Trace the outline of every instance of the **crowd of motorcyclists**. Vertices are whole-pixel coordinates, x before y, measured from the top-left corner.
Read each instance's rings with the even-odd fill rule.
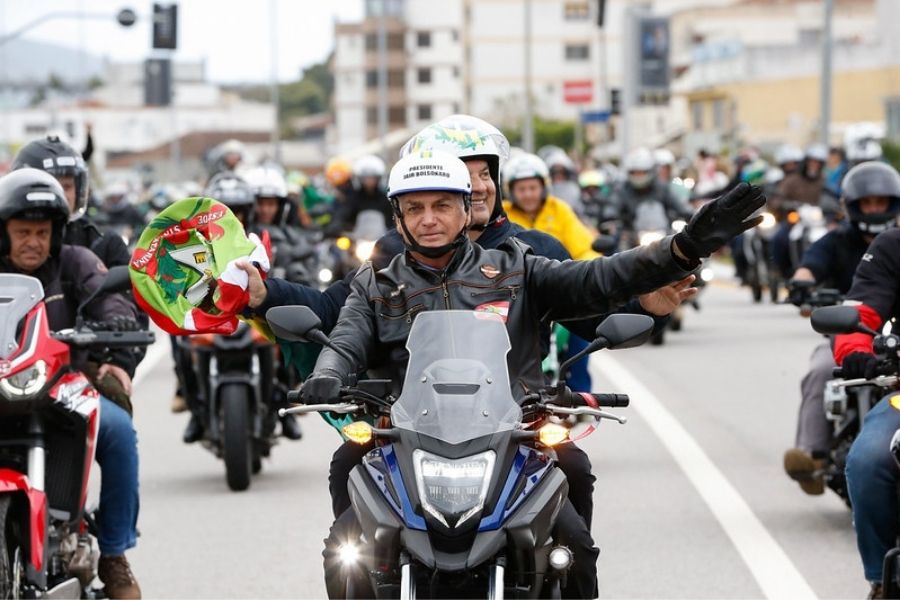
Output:
[[[856,306],[866,330],[879,332],[900,313],[900,177],[871,140],[845,148],[780,146],[768,157],[756,148],[742,148],[728,165],[707,152],[679,161],[669,148],[637,148],[613,162],[574,161],[563,149],[548,145],[534,154],[512,147],[498,129],[478,118],[458,114],[431,124],[410,139],[391,168],[380,156],[334,157],[315,178],[269,161],[250,166],[243,145],[233,140],[210,149],[206,181],[189,195],[211,197],[228,207],[248,232],[259,236],[272,254],[268,275],[247,261],[238,265],[249,281],[245,320],[264,322],[270,308],[308,306],[331,341],[325,347],[257,337],[247,328],[245,347],[216,340],[213,336],[170,336],[177,383],[171,411],[190,413],[183,442],[202,443],[224,458],[230,487],[244,490],[277,436],[301,441],[300,423],[286,409],[291,389],[307,406],[333,403],[357,378],[390,379],[393,396],[400,394],[410,356],[404,347],[417,314],[450,309],[491,313],[504,321],[510,339],[509,380],[517,401],[556,381],[558,365],[575,357],[564,381],[573,391],[592,391],[586,356],[604,318],[616,314],[649,316],[655,339],[680,316],[680,304],[696,301],[701,270],[712,254],[730,255],[739,283],[750,287],[757,302],[762,288],[805,311],[842,302]],[[100,193],[92,189],[85,155],[53,135],[25,144],[0,182],[0,273],[26,274],[42,282],[49,326],[53,331],[82,326],[81,316],[144,330],[150,323],[130,292],[108,293],[87,310],[82,304],[112,267],[128,265],[139,233],[178,197],[164,186],[107,185]],[[875,597],[882,595],[882,561],[900,537],[897,487],[900,471],[889,450],[900,423],[900,402],[893,404],[886,385],[850,418],[831,409],[836,366],[843,380],[890,376],[882,347],[873,347],[871,334],[856,331],[831,337],[815,348],[802,383],[796,441],[784,454],[784,470],[808,495],[835,489],[852,508],[865,575]],[[90,377],[102,400],[95,456],[103,474],[96,534],[100,554],[98,576],[109,598],[140,598],[140,587],[124,553],[135,544],[139,501],[137,438],[131,419],[132,377],[144,354],[140,347],[73,356],[72,364]],[[552,536],[571,550],[574,561],[560,588],[561,597],[597,597],[596,549],[591,533],[594,477],[588,455],[571,442],[555,448],[554,458],[569,484]],[[323,552],[329,597],[372,594],[366,581],[353,583],[341,563],[342,546],[363,534],[347,485],[353,470],[378,444],[346,441],[333,452],[328,483],[335,521]],[[243,384],[256,391],[261,416],[245,458],[228,449],[219,390],[229,368],[254,372]],[[339,430],[352,419],[328,411],[323,416]],[[246,366],[228,367],[236,352],[254,358]]]

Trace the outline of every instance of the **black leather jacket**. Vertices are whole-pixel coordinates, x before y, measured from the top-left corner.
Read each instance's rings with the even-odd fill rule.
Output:
[[[656,244],[589,261],[558,261],[534,255],[529,247],[516,239],[511,239],[496,249],[487,250],[468,241],[457,251],[445,270],[437,271],[422,266],[407,253],[396,256],[386,268],[376,271],[369,262],[361,267],[351,284],[351,292],[331,334],[332,342],[353,357],[355,364],[350,364],[333,350],[324,347],[313,373],[336,375],[346,380],[348,373],[370,370],[374,376],[389,377],[396,382],[402,381],[408,357],[405,345],[413,319],[422,310],[505,310],[512,349],[507,357],[514,394],[518,397],[526,390],[536,390],[545,383],[541,369],[540,326],[541,321],[562,321],[592,317],[612,310],[632,298],[687,276],[691,272],[677,262],[671,251],[672,237],[668,237]]]

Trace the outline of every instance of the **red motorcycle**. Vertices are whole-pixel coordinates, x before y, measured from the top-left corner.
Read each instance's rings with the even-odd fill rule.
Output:
[[[98,597],[99,589],[92,589],[99,555],[91,516],[85,511],[88,485],[96,445],[100,413],[100,395],[84,374],[72,367],[70,351],[78,349],[91,350],[145,346],[155,341],[153,332],[106,330],[99,324],[85,324],[80,314],[96,296],[126,289],[129,284],[127,267],[111,269],[102,286],[78,308],[77,327],[54,333],[48,328],[43,288],[37,279],[24,275],[0,274],[0,598]]]

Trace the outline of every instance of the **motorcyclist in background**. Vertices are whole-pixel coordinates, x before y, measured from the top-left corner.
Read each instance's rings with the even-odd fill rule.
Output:
[[[676,197],[672,192],[667,182],[658,181],[653,154],[646,148],[638,148],[628,153],[622,163],[627,178],[616,186],[612,195],[612,203],[616,207],[623,232],[627,238],[634,238],[637,219],[650,215],[653,221],[671,224],[673,220],[689,218],[693,212],[690,205]],[[636,239],[626,239],[627,247],[638,244]]]
[[[88,248],[64,244],[65,230],[70,217],[69,201],[57,180],[42,170],[24,167],[0,178],[0,272],[29,275],[41,281],[49,328],[54,331],[75,327],[76,308],[102,283],[108,269]],[[136,358],[130,350],[117,350],[105,356],[89,356],[86,363],[75,366],[88,374],[101,391],[101,410],[95,457],[102,471],[97,539],[101,554],[97,570],[108,597],[116,599],[141,598],[140,588],[124,553],[136,544],[139,503],[137,439],[131,416],[131,403],[127,397],[112,398],[102,391],[109,386],[103,382],[110,378],[130,397]],[[134,321],[137,315],[134,305],[120,294],[106,294],[85,307],[86,317],[99,321],[121,320]]]
[[[682,183],[680,179],[676,180],[674,170],[676,161],[673,153],[669,150],[665,148],[660,148],[653,152],[654,161],[656,165],[658,181],[668,184],[671,192],[681,203],[688,204],[690,197],[690,190]]]
[[[802,170],[785,176],[778,186],[774,197],[769,204],[770,209],[778,213],[786,212],[784,204],[804,204],[819,205],[824,187],[824,169],[827,159],[827,148],[821,144],[812,144],[806,148]],[[793,224],[783,220],[772,238],[771,249],[773,260],[785,277],[793,270],[790,254],[790,231]]]
[[[561,149],[550,151],[543,159],[550,172],[550,184],[549,193],[567,203],[580,219],[584,217],[584,207],[581,200],[581,191],[577,181],[577,171],[574,163],[568,155]]]
[[[61,184],[70,208],[70,220],[66,228],[64,243],[88,248],[101,259],[107,267],[129,264],[130,253],[121,237],[110,232],[104,233],[84,214],[87,208],[89,191],[89,180],[88,171],[80,153],[56,136],[48,137],[33,141],[23,147],[12,161],[12,170],[27,167],[41,169],[53,175]]]
[[[523,227],[543,231],[560,241],[574,260],[592,259],[600,255],[591,248],[595,235],[580,220],[568,204],[548,193],[549,181],[549,172],[546,165],[536,154],[522,153],[509,160],[503,169],[503,179],[507,187],[509,200],[503,202],[503,207],[511,221]],[[579,391],[590,391],[591,379],[588,369],[588,356],[572,365],[567,382],[570,388]],[[564,357],[569,357],[586,348],[589,342],[572,333],[569,338]]]
[[[114,229],[118,226],[126,227],[129,232],[129,239],[133,239],[139,235],[146,223],[144,217],[134,204],[133,199],[134,195],[125,182],[117,182],[109,186],[104,190],[102,202],[99,209],[99,221],[103,226],[110,227]]]
[[[611,224],[616,218],[616,212],[610,201],[611,188],[607,174],[603,171],[598,169],[589,169],[579,174],[578,183],[582,191],[582,202],[585,212],[584,218],[586,223],[595,227],[602,233],[614,233],[614,228]]]
[[[353,163],[352,190],[336,207],[337,222],[344,231],[352,231],[355,227],[358,215],[364,211],[375,211],[381,213],[384,217],[385,230],[390,229],[393,221],[384,187],[384,181],[386,168],[383,160],[376,155],[366,155],[358,159]]]
[[[846,156],[850,167],[854,166],[863,162],[872,161],[881,161],[883,158],[883,149],[880,142],[876,139],[872,138],[861,138],[848,143],[846,149]]]
[[[842,182],[850,167],[844,149],[838,146],[834,146],[829,149],[828,157],[824,175],[825,179],[824,187],[828,192],[837,197],[841,197],[841,190]]]
[[[776,149],[774,157],[774,162],[781,170],[784,177],[800,172],[803,168],[804,154],[802,149],[796,146],[789,144],[783,144]]]
[[[335,194],[336,200],[341,201],[345,199],[352,191],[352,178],[353,174],[351,165],[347,160],[340,157],[334,157],[327,162],[325,169],[325,177]]]
[[[888,165],[876,162],[861,163],[849,171],[844,181],[842,200],[850,221],[829,232],[810,247],[805,253],[801,264],[791,278],[796,281],[811,282],[835,288],[844,296],[850,290],[854,274],[869,245],[876,235],[896,223],[900,210],[900,174]],[[813,495],[824,494],[825,484],[821,471],[829,449],[832,431],[823,409],[823,396],[826,382],[831,379],[835,365],[830,340],[814,348],[810,361],[810,369],[801,382],[802,400],[799,413],[795,447],[786,451],[783,460],[786,473],[799,483],[804,492]]]
[[[216,146],[210,151],[207,159],[209,178],[211,179],[218,173],[224,171],[233,171],[237,170],[244,159],[245,152],[244,145],[238,140],[234,139],[230,139]]]

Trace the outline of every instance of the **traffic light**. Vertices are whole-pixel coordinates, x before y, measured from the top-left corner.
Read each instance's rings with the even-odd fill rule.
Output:
[[[598,10],[597,15],[597,24],[601,29],[604,25],[605,0],[597,0],[597,6]]]
[[[174,50],[177,46],[177,4],[164,5],[155,3],[153,6],[153,34],[152,47],[155,49],[167,49]]]
[[[168,59],[153,59],[146,59],[144,65],[144,95],[145,105],[150,106],[167,106],[171,104],[172,96],[172,74],[171,61]]]
[[[610,88],[610,115],[621,115],[621,90],[616,88]]]

